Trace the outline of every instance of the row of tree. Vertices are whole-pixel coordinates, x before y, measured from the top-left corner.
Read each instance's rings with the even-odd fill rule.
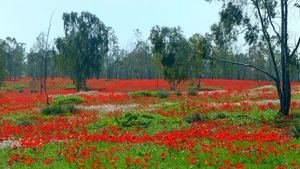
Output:
[[[46,50],[46,36],[43,32],[36,38],[36,42],[27,54],[25,54],[25,45],[16,41],[14,38],[8,38],[0,41],[0,64],[1,72],[0,77],[10,79],[14,79],[23,76],[28,76],[41,81],[44,76],[45,60],[45,55],[49,56],[47,59],[47,71],[49,77],[71,77],[78,89],[82,88],[86,88],[85,80],[88,78],[131,79],[158,78],[165,77],[170,83],[171,88],[175,89],[180,82],[190,79],[209,78],[242,79],[265,80],[271,80],[268,76],[257,71],[240,66],[231,65],[230,63],[222,62],[206,59],[209,55],[237,62],[250,63],[270,72],[271,73],[273,69],[272,63],[268,56],[267,44],[262,41],[251,45],[248,49],[243,52],[236,52],[231,44],[233,42],[228,37],[219,33],[224,31],[220,24],[216,24],[211,27],[212,33],[203,35],[195,34],[188,38],[183,35],[183,30],[179,27],[160,27],[156,26],[152,29],[148,40],[142,40],[140,30],[134,30],[135,39],[130,50],[120,49],[118,39],[112,28],[104,25],[95,15],[85,12],[80,14],[73,12],[63,14],[65,36],[56,39],[54,45]],[[293,80],[298,81],[300,69],[298,60],[294,60],[291,75]],[[280,53],[275,51],[276,60],[280,60]]]
[[[2,82],[5,76],[10,80],[24,75],[39,79],[41,90],[46,86],[45,80],[48,76],[55,77],[71,77],[78,92],[81,89],[87,89],[86,82],[87,78],[124,78],[129,79],[158,78],[162,77],[169,81],[171,90],[175,90],[178,84],[189,79],[212,78],[272,80],[276,83],[283,107],[287,110],[285,102],[289,104],[291,80],[299,80],[299,64],[297,52],[299,40],[294,50],[290,52],[287,42],[287,30],[278,34],[271,20],[275,18],[275,4],[268,1],[252,0],[253,8],[257,11],[255,16],[250,16],[242,10],[248,8],[243,3],[231,2],[223,2],[223,7],[220,13],[220,21],[211,26],[211,33],[203,35],[195,34],[188,38],[184,36],[181,27],[164,27],[154,26],[151,31],[148,40],[141,40],[141,34],[137,29],[135,33],[136,39],[131,50],[120,49],[117,38],[112,28],[107,26],[96,16],[88,12],[77,13],[73,12],[63,14],[64,29],[65,35],[54,40],[54,44],[49,49],[48,42],[48,36],[42,33],[38,37],[35,44],[27,55],[23,44],[18,42],[13,38],[8,38],[0,41],[0,67],[1,71],[0,78]],[[237,41],[239,35],[243,35],[248,48],[239,51],[233,48],[233,43]],[[269,34],[269,26],[273,27],[274,37]],[[284,12],[281,20],[288,21]],[[260,25],[250,19],[256,18]],[[284,8],[284,2],[279,8]],[[288,53],[282,53],[284,49]],[[280,84],[281,78],[284,83]],[[260,14],[264,10],[264,15]],[[245,28],[240,31],[240,27]],[[279,65],[283,69],[278,69]]]
[[[23,74],[25,59],[25,44],[23,43],[19,43],[15,38],[11,38],[9,37],[4,40],[0,40],[0,79],[2,79],[2,80],[6,77],[9,79],[15,79],[22,76]]]
[[[240,66],[235,66],[225,62],[220,62],[206,59],[206,56],[211,55],[233,61],[253,64],[271,73],[273,69],[272,63],[268,56],[267,44],[263,42],[256,43],[250,46],[248,50],[243,52],[235,52],[227,35],[222,35],[223,29],[220,24],[216,24],[211,27],[212,33],[204,35],[195,34],[188,39],[183,35],[183,30],[179,27],[160,27],[156,26],[152,29],[148,40],[142,40],[140,30],[135,30],[135,39],[130,50],[120,49],[118,39],[111,27],[107,27],[94,15],[84,11],[80,16],[77,12],[63,14],[65,36],[56,39],[54,45],[46,50],[46,36],[43,32],[38,36],[34,45],[26,55],[25,52],[25,45],[16,41],[14,38],[8,38],[0,41],[0,66],[1,70],[0,79],[14,79],[23,76],[33,77],[35,79],[40,79],[44,76],[45,60],[45,55],[49,56],[47,59],[47,68],[48,76],[53,77],[71,77],[75,84],[78,88],[86,88],[85,79],[90,78],[112,78],[128,79],[159,78],[164,77],[170,81],[171,88],[175,89],[177,84],[182,81],[194,78],[217,78],[236,79],[271,80],[268,76],[257,71]],[[291,75],[293,80],[298,81],[300,69],[298,60],[294,60]],[[276,60],[280,60],[280,53],[275,51]]]

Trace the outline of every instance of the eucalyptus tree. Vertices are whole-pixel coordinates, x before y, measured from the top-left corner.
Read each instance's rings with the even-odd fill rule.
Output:
[[[171,91],[172,90],[176,90],[176,86],[181,82],[187,80],[189,77],[189,70],[190,62],[192,54],[191,45],[183,35],[180,27],[172,27],[174,28],[156,26],[152,28],[149,38],[153,46],[152,51],[154,55],[156,62],[159,66],[159,67],[163,74],[165,80],[169,81]]]
[[[77,12],[73,12],[69,13],[63,13],[64,28],[65,36],[56,40],[56,47],[59,53],[60,58],[59,60],[61,67],[64,71],[69,73],[76,87],[77,92],[82,88],[87,89],[86,82],[87,78],[92,77],[96,73],[100,73],[101,64],[103,57],[107,54],[108,50],[108,29],[100,19],[95,15],[88,12],[81,12],[80,16]]]
[[[2,85],[4,81],[6,76],[5,61],[5,48],[4,50],[5,46],[4,41],[0,39],[0,86]]]
[[[29,54],[28,55],[28,64],[32,66],[31,70],[36,71],[34,72],[30,72],[35,76],[32,76],[32,81],[35,82],[37,77],[40,83],[40,95],[45,87],[44,84],[44,71],[45,63],[44,58],[45,60],[46,46],[45,47],[46,40],[46,36],[44,33],[40,33],[38,37],[37,36],[36,41]]]
[[[20,43],[14,38],[8,37],[3,41],[2,42],[2,47],[4,51],[5,69],[7,73],[7,77],[10,79],[15,79],[22,76],[24,72],[24,65],[25,49],[25,45],[24,43]]]
[[[193,77],[198,79],[197,83],[197,87],[200,88],[200,79],[202,78],[202,74],[204,73],[203,68],[205,61],[204,59],[208,54],[209,56],[212,49],[211,45],[211,41],[209,37],[209,35],[203,36],[197,33],[193,35],[189,38],[190,45],[191,43],[191,49],[196,52],[195,53],[191,59],[190,65],[191,71]]]
[[[31,84],[35,83],[38,79],[39,83],[40,93],[41,95],[44,90],[46,94],[46,84],[47,72],[49,72],[50,71],[48,67],[48,63],[51,63],[51,58],[49,55],[52,51],[48,49],[47,44],[47,35],[44,33],[40,33],[36,39],[36,41],[30,51],[27,55],[27,75],[28,75],[33,78],[32,79]]]
[[[156,68],[156,66],[153,61],[153,57],[151,52],[151,48],[149,42],[150,41],[144,40],[142,38],[142,34],[139,30],[139,29],[134,30],[135,38],[133,45],[133,49],[128,53],[127,57],[129,66],[131,69],[132,74],[132,78],[136,79],[151,78],[155,78],[156,72],[155,66]]]
[[[235,56],[233,52],[232,45],[236,38],[233,34],[234,33],[228,33],[227,28],[220,22],[211,26],[211,34],[209,37],[211,40],[211,54],[215,57],[221,57],[224,59],[230,60],[234,60]],[[223,62],[217,62],[213,60],[209,60],[210,65],[212,73],[213,74],[215,78],[223,78],[232,79],[234,76],[235,68],[237,67],[232,66],[227,63]],[[209,56],[211,55],[207,55],[205,56]]]
[[[221,61],[227,62],[253,68],[265,74],[275,82],[280,103],[280,112],[283,116],[289,114],[291,98],[291,79],[290,77],[293,60],[300,44],[300,38],[293,44],[291,43],[292,39],[288,25],[291,15],[289,15],[289,11],[294,9],[299,10],[300,6],[298,1],[278,0],[215,0],[223,2],[223,7],[220,13],[220,23],[225,29],[224,33],[230,37],[236,38],[238,35],[243,34],[246,42],[251,45],[260,41],[266,42],[269,50],[269,58],[272,62],[273,68],[273,72],[271,73],[255,65],[252,65],[248,63],[242,63],[230,61],[220,58],[215,58],[211,57],[211,59],[217,59]],[[280,54],[280,61],[276,62],[275,50],[278,50]],[[206,0],[209,1],[215,1],[213,0]]]
[[[111,27],[108,27],[108,41],[109,39],[108,48],[109,49],[108,51],[104,58],[103,69],[103,77],[110,78],[112,78],[114,74],[114,72],[118,71],[119,69],[118,65],[115,66],[117,67],[113,67],[113,63],[117,60],[120,54],[119,40],[118,39],[114,31]]]

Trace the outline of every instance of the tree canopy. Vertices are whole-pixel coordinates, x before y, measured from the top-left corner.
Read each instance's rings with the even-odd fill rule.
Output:
[[[65,36],[56,40],[56,46],[59,53],[60,59],[64,61],[61,62],[61,68],[70,75],[78,91],[82,88],[86,88],[86,79],[100,73],[101,62],[103,58],[108,52],[108,29],[100,19],[96,16],[88,12],[82,12],[79,16],[79,14],[75,12],[69,13],[64,13],[63,16]]]
[[[156,61],[163,73],[165,79],[169,81],[171,90],[175,90],[177,85],[181,82],[189,78],[189,66],[191,58],[192,52],[190,43],[187,40],[183,35],[180,27],[168,28],[170,27],[160,27],[156,26],[152,28],[149,38],[153,46],[152,50]]]

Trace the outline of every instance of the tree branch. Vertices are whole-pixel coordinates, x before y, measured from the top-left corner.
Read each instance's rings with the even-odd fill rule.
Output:
[[[267,12],[267,16],[273,30],[279,40],[280,40],[281,36],[280,35],[276,29],[274,25],[270,15],[271,15],[270,12],[269,8],[267,6],[266,1],[263,1],[265,7]]]
[[[272,61],[275,71],[276,79],[277,84],[280,79],[279,76],[279,73],[277,65],[275,58],[274,52],[272,46],[270,36],[266,29],[264,22],[264,20],[261,13],[259,5],[257,0],[252,0],[257,10],[257,14],[258,13],[261,25],[263,34],[267,42],[268,46],[268,47]]]
[[[300,43],[300,38],[299,38],[295,48],[294,49],[290,55],[290,58],[294,58],[293,57],[297,51],[299,47]]]
[[[205,57],[213,60],[216,60],[232,64],[237,65],[238,65],[246,67],[252,68],[260,72],[265,74],[275,81],[275,82],[277,81],[276,78],[277,77],[275,77],[266,71],[253,65],[245,63],[238,62],[226,60],[226,59],[215,57],[209,56],[207,56]],[[196,51],[191,52],[194,54],[200,54]]]
[[[252,68],[260,72],[265,74],[275,81],[276,81],[276,77],[275,77],[266,71],[253,65],[245,63],[231,61],[221,58],[214,57],[210,56],[207,56],[207,58],[220,61],[228,63],[242,66]]]
[[[281,88],[280,79],[279,73],[277,65],[275,58],[275,55],[272,46],[270,36],[265,26],[263,17],[262,16],[259,5],[258,0],[252,0],[257,11],[260,21],[262,29],[263,35],[265,38],[267,42],[271,59],[274,67],[275,73],[276,78],[272,80],[274,80],[275,81],[278,95],[281,101],[283,93],[282,92]]]

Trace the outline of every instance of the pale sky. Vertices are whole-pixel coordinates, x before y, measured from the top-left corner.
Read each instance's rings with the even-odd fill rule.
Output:
[[[126,48],[134,38],[133,30],[138,28],[143,34],[144,39],[148,38],[150,30],[154,25],[167,26],[181,26],[186,36],[190,36],[194,33],[204,33],[209,32],[209,28],[213,23],[218,21],[218,13],[220,6],[216,4],[210,4],[202,0],[1,0],[0,13],[0,40],[10,36],[16,38],[18,42],[23,42],[27,44],[27,52],[32,46],[40,32],[46,32],[48,27],[51,14],[55,11],[52,23],[52,28],[50,34],[50,40],[63,35],[63,28],[62,13],[74,11],[79,12],[84,11],[88,11],[96,15],[103,21],[106,26],[111,26],[115,31],[119,39],[121,47]]]
[[[144,39],[148,38],[150,30],[154,25],[165,26],[181,26],[184,32],[187,37],[195,33],[199,33],[203,34],[209,32],[211,25],[217,22],[219,18],[218,14],[222,5],[214,3],[210,4],[202,0],[0,0],[0,39],[4,39],[9,36],[16,38],[18,42],[23,42],[27,44],[27,52],[31,48],[34,43],[37,36],[42,32],[47,31],[51,14],[55,11],[52,23],[52,28],[50,34],[50,42],[59,36],[63,36],[63,28],[62,13],[74,11],[79,12],[84,11],[88,11],[98,16],[103,21],[106,26],[110,26],[114,29],[116,33],[122,48],[128,48],[131,43],[134,39],[134,35],[133,30],[138,28],[143,34]],[[296,41],[296,37],[300,34],[300,26],[299,17],[300,10],[290,12],[291,17],[289,22],[292,33],[291,41]]]

